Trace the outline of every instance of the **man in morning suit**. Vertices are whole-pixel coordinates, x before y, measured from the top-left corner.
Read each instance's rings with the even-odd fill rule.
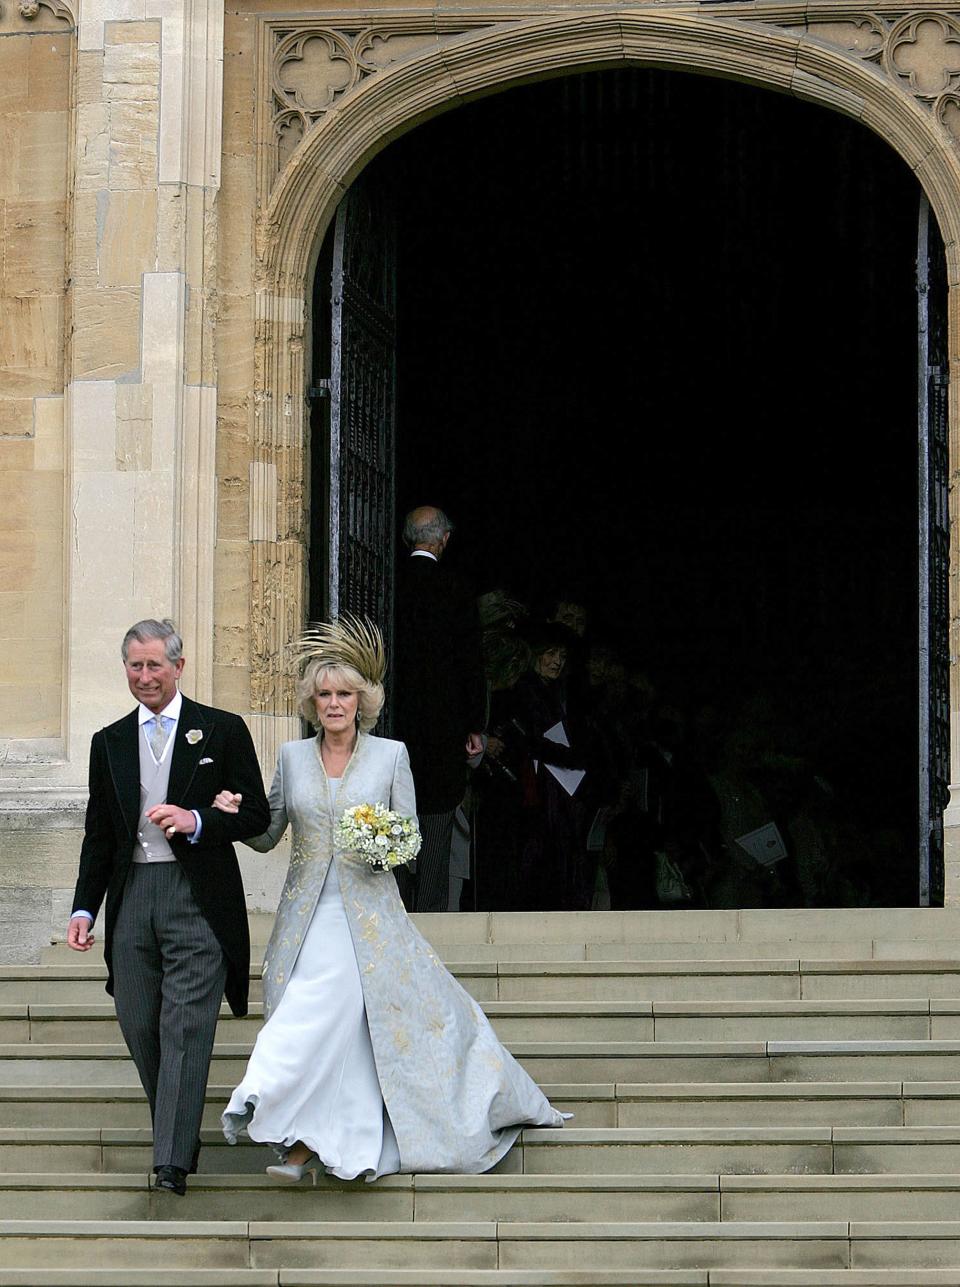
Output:
[[[485,721],[486,691],[482,665],[480,626],[475,601],[440,564],[452,532],[452,524],[442,510],[428,506],[416,508],[406,518],[403,537],[411,552],[402,567],[397,596],[397,735],[407,744],[416,791],[418,816],[423,842],[418,858],[413,911],[447,911],[449,899],[449,864],[455,812],[465,794],[467,758],[483,753],[482,731]]]
[[[121,648],[128,685],[139,707],[94,735],[91,746],[88,808],[68,939],[69,947],[86,952],[94,940],[89,930],[106,897],[104,938],[108,993],[114,997],[119,1023],[150,1103],[153,1124],[155,1187],[183,1195],[188,1174],[196,1170],[201,1118],[219,1008],[224,992],[235,1016],[246,1014],[249,971],[249,937],[243,887],[232,843],[265,832],[270,816],[252,738],[239,716],[193,702],[178,691],[183,666],[182,642],[171,621],[144,620],[128,629]],[[211,807],[217,791],[228,787],[243,797],[238,813],[228,814]]]

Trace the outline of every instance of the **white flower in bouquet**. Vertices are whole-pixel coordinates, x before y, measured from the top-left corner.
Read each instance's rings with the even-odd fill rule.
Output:
[[[373,870],[386,871],[413,861],[421,848],[421,837],[413,819],[400,815],[380,804],[360,804],[345,810],[336,827],[336,840],[340,849],[353,854],[365,861]]]

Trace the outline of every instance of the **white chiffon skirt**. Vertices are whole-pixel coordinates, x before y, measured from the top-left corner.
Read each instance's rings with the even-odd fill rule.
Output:
[[[346,1180],[363,1176],[369,1180],[400,1170],[399,1148],[381,1094],[369,1033],[358,966],[334,865],[332,861],[301,951],[278,1006],[260,1032],[241,1084],[236,1088],[222,1117],[224,1133],[232,1144],[243,1129],[253,1140],[272,1145],[282,1159],[298,1139],[316,1153],[328,1173]]]

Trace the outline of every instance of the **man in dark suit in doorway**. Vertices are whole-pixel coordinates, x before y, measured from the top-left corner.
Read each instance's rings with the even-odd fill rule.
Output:
[[[89,931],[106,896],[104,939],[108,993],[114,996],[119,1023],[150,1103],[153,1122],[155,1187],[183,1195],[188,1174],[196,1169],[202,1111],[219,1008],[224,992],[235,1016],[246,1014],[249,973],[249,937],[243,886],[232,843],[265,832],[270,816],[252,738],[239,716],[193,702],[178,691],[183,666],[182,642],[171,621],[144,620],[129,628],[121,648],[128,685],[139,707],[94,735],[91,746],[88,808],[68,939],[70,948],[86,952],[94,940]],[[225,787],[243,797],[234,816],[211,807],[216,793]]]
[[[454,528],[445,514],[437,507],[423,506],[408,513],[402,536],[411,553],[402,567],[397,596],[397,673],[396,690],[397,734],[406,744],[410,755],[423,843],[418,859],[412,904],[415,911],[444,911],[448,909],[450,854],[455,811],[463,799],[466,782],[466,759],[483,751],[482,731],[485,721],[486,691],[481,659],[479,619],[474,599],[440,563]]]

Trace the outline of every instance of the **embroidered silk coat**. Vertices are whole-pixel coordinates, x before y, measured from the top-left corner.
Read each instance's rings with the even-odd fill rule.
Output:
[[[279,1004],[308,929],[331,861],[335,864],[360,973],[368,1024],[381,1090],[399,1146],[402,1171],[480,1173],[495,1165],[506,1154],[524,1125],[561,1126],[564,1120],[497,1039],[479,1005],[460,987],[407,916],[392,874],[372,871],[366,863],[334,849],[334,827],[345,809],[379,802],[403,814],[415,815],[415,795],[406,749],[401,742],[361,734],[342,778],[334,807],[316,739],[284,744],[270,794],[271,824],[267,833],[247,843],[264,852],[274,846],[290,823],[293,828],[292,854],[273,932],[265,954],[263,977],[266,1018]]]

